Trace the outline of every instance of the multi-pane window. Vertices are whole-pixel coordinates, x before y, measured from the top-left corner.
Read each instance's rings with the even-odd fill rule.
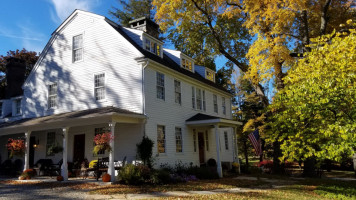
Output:
[[[207,70],[206,73],[206,79],[207,79],[214,82],[214,73],[210,71]]]
[[[105,74],[103,73],[99,74],[96,74],[94,77],[94,88],[95,98],[96,100],[100,100],[105,99]]]
[[[53,156],[54,154],[48,151],[50,147],[54,146],[55,144],[55,132],[49,132],[47,133],[47,137],[46,152],[46,156]]]
[[[203,106],[203,110],[206,111],[206,103],[205,94],[205,90],[203,90],[202,93],[203,101],[202,102]]]
[[[48,86],[48,108],[53,108],[57,106],[57,83],[53,83]]]
[[[164,101],[165,97],[165,93],[164,78],[164,74],[157,72],[156,75],[156,81],[157,97],[159,99],[163,99]]]
[[[175,103],[181,104],[181,82],[176,80],[174,80],[175,92]]]
[[[195,109],[195,89],[196,88],[192,87],[192,108]]]
[[[229,149],[228,138],[228,134],[226,130],[224,133],[225,145],[225,149],[228,150]]]
[[[102,128],[95,128],[94,132],[94,136],[96,136],[96,135],[104,133],[104,130],[106,129]],[[101,150],[97,152],[97,155],[101,155],[105,154],[105,150]],[[95,142],[94,145],[95,147]]]
[[[214,94],[213,97],[214,111],[216,113],[218,113],[218,106],[217,99],[217,95]]]
[[[157,128],[157,141],[158,153],[165,153],[165,126],[158,125]]]
[[[80,35],[74,36],[73,39],[73,60],[74,62],[79,61],[83,59],[83,36],[81,33]]]
[[[225,116],[226,114],[226,106],[225,99],[226,98],[222,97],[222,111]]]
[[[150,52],[159,56],[161,55],[161,45],[157,44],[156,42],[152,41],[151,40],[146,38],[145,41],[145,42],[144,46],[145,50],[150,51]]]
[[[192,65],[193,65],[191,61],[189,61],[186,59],[182,58],[182,66],[183,68],[188,70],[191,71],[192,71]]]
[[[193,140],[194,152],[197,152],[197,141],[196,136],[197,138],[196,133],[195,129],[193,129],[193,130]]]
[[[196,102],[197,108],[198,110],[202,110],[202,100],[201,93],[201,89],[198,89],[197,87],[196,92]]]
[[[209,142],[208,131],[206,131],[205,134],[206,150],[207,151],[209,151]]]
[[[151,41],[147,39],[145,41],[145,49],[148,51],[150,51],[151,43]]]
[[[15,102],[15,113],[16,115],[20,115],[21,113],[21,99],[16,99]]]
[[[176,145],[176,151],[177,153],[182,152],[182,129],[178,127],[175,127],[175,131]]]

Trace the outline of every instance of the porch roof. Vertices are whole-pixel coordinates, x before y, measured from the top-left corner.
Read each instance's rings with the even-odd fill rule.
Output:
[[[186,125],[191,126],[212,126],[217,125],[221,127],[234,127],[242,125],[242,122],[237,121],[225,118],[203,114],[201,113],[199,113],[186,120]]]
[[[107,123],[111,121],[115,122],[124,123],[139,123],[147,117],[142,114],[129,111],[124,109],[118,108],[111,106],[107,107],[90,109],[78,111],[64,113],[34,118],[29,118],[8,122],[0,123],[0,135],[17,133],[21,133],[27,131],[36,131],[59,128],[78,126],[81,126],[91,124]]]

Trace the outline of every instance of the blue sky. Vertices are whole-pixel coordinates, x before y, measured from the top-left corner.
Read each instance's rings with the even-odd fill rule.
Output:
[[[28,50],[39,52],[43,49],[50,37],[52,32],[61,24],[63,20],[73,12],[76,8],[93,12],[111,18],[108,13],[112,6],[118,7],[119,5],[116,0],[4,0],[2,3],[2,10],[0,13],[0,55],[5,55],[7,51],[25,48]]]
[[[2,5],[2,10],[0,13],[0,55],[5,55],[7,51],[25,48],[32,51],[41,52],[49,39],[53,31],[72,13],[74,9],[81,9],[105,16],[111,19],[111,17],[108,13],[112,6],[119,7],[118,0],[3,0]],[[219,57],[216,61],[217,67],[219,68],[225,64],[225,57]]]

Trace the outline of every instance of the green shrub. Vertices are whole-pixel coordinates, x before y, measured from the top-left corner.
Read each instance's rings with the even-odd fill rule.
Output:
[[[136,185],[141,184],[144,180],[142,176],[141,178],[141,174],[139,169],[137,166],[130,164],[126,164],[119,172],[119,178],[118,176],[120,182],[126,184],[132,185]]]
[[[169,171],[162,169],[158,169],[160,170],[155,170],[151,175],[151,183],[156,184],[167,184],[171,182],[171,177]]]
[[[140,143],[136,145],[137,147],[137,156],[143,161],[144,165],[145,165],[151,168],[153,160],[152,162],[153,147],[154,143],[151,139],[146,136],[143,136],[142,140]]]
[[[199,179],[218,179],[219,177],[216,171],[216,168],[212,167],[201,167],[193,166],[189,168],[188,167],[187,173],[190,175],[194,175]]]

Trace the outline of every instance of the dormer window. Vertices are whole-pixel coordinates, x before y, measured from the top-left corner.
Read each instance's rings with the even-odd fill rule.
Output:
[[[209,81],[215,82],[215,73],[210,70],[206,69],[206,79],[211,80]]]
[[[181,54],[181,67],[185,69],[193,72],[193,67],[194,63],[192,59],[186,56]]]
[[[145,36],[147,37],[144,37],[144,49],[156,55],[161,57],[161,49],[162,43],[157,40],[158,39],[153,38],[149,38],[149,36]]]

